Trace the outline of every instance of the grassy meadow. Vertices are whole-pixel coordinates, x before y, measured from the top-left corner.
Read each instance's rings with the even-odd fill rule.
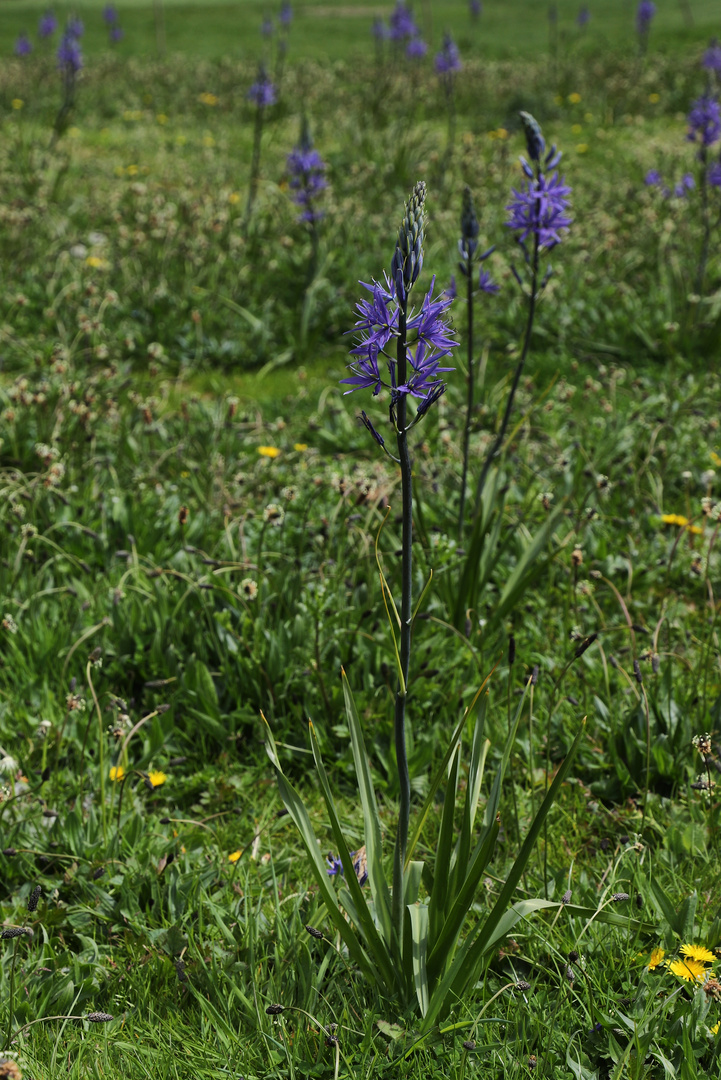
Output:
[[[413,12],[427,56],[370,33],[391,4],[294,3],[289,26],[267,2],[117,4],[123,39],[111,43],[99,2],[53,6],[58,26],[45,40],[36,31],[48,4],[0,0],[0,1078],[418,1078],[637,1080],[721,1077],[721,818],[716,783],[721,767],[721,245],[720,128],[689,142],[687,114],[702,95],[717,100],[721,75],[701,63],[721,24],[716,0],[663,0],[640,38],[631,0],[593,0],[586,25],[570,0],[487,0],[476,20],[460,0],[416,0]],[[424,265],[413,297],[457,294],[448,311],[456,339],[445,391],[411,432],[413,515],[408,531],[407,478],[357,419],[362,410],[395,455],[388,393],[344,392],[362,286],[389,272],[405,204],[419,179],[427,182]],[[520,111],[532,114],[561,157],[572,221],[534,272],[507,220],[529,150]],[[411,591],[413,616],[405,734],[410,782],[411,841],[394,879],[405,786],[398,742],[400,605]],[[497,291],[477,289],[472,336],[458,246],[466,185],[476,201],[478,251]],[[325,166],[313,221],[301,221],[290,155],[305,125]],[[82,65],[70,84],[55,55],[68,17],[83,18]],[[445,32],[455,39],[464,66],[445,80],[433,68]],[[276,100],[260,107],[251,95],[264,63]],[[368,856],[368,881],[349,864],[362,849]],[[22,33],[33,51],[13,54]]]

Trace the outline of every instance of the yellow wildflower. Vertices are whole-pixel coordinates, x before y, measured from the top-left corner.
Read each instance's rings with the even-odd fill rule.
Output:
[[[11,105],[14,110],[19,110],[23,108],[24,103],[23,99],[15,98],[11,100]]]
[[[714,451],[710,451],[710,456],[712,463],[717,466],[721,466],[721,456]]]
[[[233,205],[237,205],[240,201],[241,197],[238,192],[231,192],[228,197],[228,201]]]
[[[660,517],[663,524],[676,525],[680,527],[687,527],[689,524],[689,520],[685,516],[676,514],[665,514]]]
[[[203,146],[207,148],[211,148],[215,146],[215,140],[211,134],[205,133],[202,140]]]
[[[123,781],[125,774],[124,768],[120,766],[110,768],[109,773],[109,777],[111,781],[118,782]]]
[[[574,93],[569,94],[567,99],[569,104],[574,105],[580,103],[581,99],[581,95],[576,92],[572,92]]]
[[[166,782],[167,776],[164,772],[157,770],[150,772],[148,778],[154,788],[161,786]]]
[[[162,113],[156,114],[156,120],[158,124],[163,125],[167,123],[168,119],[167,115]]]
[[[139,170],[138,166],[134,164],[128,165],[126,171],[128,176],[135,176],[138,174]]]
[[[701,962],[693,959],[679,959],[667,963],[668,969],[671,973],[684,980],[702,983],[706,975],[707,969]]]
[[[294,443],[294,450],[301,453],[307,451],[308,447],[308,444],[302,443]]]
[[[581,124],[575,123],[577,124],[573,124],[571,130],[574,135],[578,135],[581,134],[583,129]]]
[[[717,1035],[721,1029],[721,1021],[717,1021],[717,1023],[710,1029],[711,1035]]]
[[[228,860],[232,863],[236,863],[240,858],[242,853],[243,852],[239,849],[228,855]]]
[[[705,947],[692,944],[682,944],[679,950],[685,957],[702,963],[713,964],[716,959],[715,954]]]
[[[656,92],[649,94],[648,100],[652,104],[657,104],[660,100],[660,95]]]
[[[211,93],[205,92],[199,95],[199,101],[207,106],[212,107],[217,106],[219,100],[217,96]]]
[[[652,952],[647,966],[649,971],[653,970],[659,966],[665,955],[665,950],[657,946]]]
[[[508,130],[500,126],[496,131],[496,137],[501,140],[504,140],[508,138]]]
[[[575,148],[577,152],[582,154],[588,152],[589,146],[585,143],[579,143]]]
[[[91,268],[104,270],[109,268],[110,265],[108,261],[98,256],[90,255],[85,260],[85,265]]]
[[[271,446],[259,446],[257,449],[259,454],[264,457],[273,459],[277,457],[281,452],[278,448]]]

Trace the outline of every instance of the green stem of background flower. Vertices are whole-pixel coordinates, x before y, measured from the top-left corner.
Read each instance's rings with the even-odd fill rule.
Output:
[[[529,351],[535,312],[538,288],[539,254],[539,238],[537,230],[534,234],[534,244],[531,268],[532,272],[526,329],[522,353],[515,372],[514,377],[500,429],[486,457],[477,483],[475,500],[474,515],[478,514],[481,500],[487,476],[494,459],[501,449],[511,415],[516,393]]]
[[[467,380],[467,404],[463,444],[463,459],[458,526],[458,540],[462,540],[464,521],[468,464],[470,432],[472,416],[474,392],[473,349],[473,306],[474,286],[472,274],[473,270],[473,260],[469,244],[466,263],[467,279],[467,362],[468,369]]]

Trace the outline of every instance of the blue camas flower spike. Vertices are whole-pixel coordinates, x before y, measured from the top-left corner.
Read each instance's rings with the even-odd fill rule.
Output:
[[[716,143],[721,135],[721,108],[716,97],[711,95],[704,94],[694,102],[688,116],[688,129],[687,140],[691,142],[698,142],[703,147],[709,147]]]
[[[410,196],[399,231],[390,275],[384,273],[382,282],[361,283],[371,296],[357,302],[355,331],[360,338],[351,351],[351,376],[340,381],[351,388],[344,393],[367,388],[376,397],[384,387],[391,393],[391,411],[399,400],[411,396],[419,402],[416,419],[446,390],[441,375],[453,369],[441,363],[458,344],[445,317],[453,299],[443,292],[434,299],[435,276],[418,310],[407,311],[408,295],[419,276],[423,261],[425,183],[419,181]],[[364,414],[361,420],[382,447],[383,442]],[[406,368],[399,378],[399,368]]]
[[[328,186],[325,177],[326,165],[313,145],[307,120],[304,116],[302,124],[300,142],[287,157],[287,170],[289,178],[289,185],[293,193],[292,198],[301,211],[297,221],[313,225],[323,217],[323,211],[316,208],[316,201],[321,192]]]
[[[521,113],[529,156],[535,164],[535,170],[521,157],[521,161],[527,180],[520,190],[512,189],[513,200],[505,208],[511,213],[506,226],[520,233],[517,241],[525,248],[528,237],[537,237],[539,249],[549,250],[561,242],[563,232],[567,231],[572,220],[567,214],[568,200],[571,190],[559,176],[556,168],[562,156],[553,145],[544,158],[545,144],[540,127],[529,113]]]
[[[252,84],[246,95],[248,100],[256,104],[259,109],[267,107],[276,103],[277,97],[277,91],[263,64],[259,68],[256,82]]]

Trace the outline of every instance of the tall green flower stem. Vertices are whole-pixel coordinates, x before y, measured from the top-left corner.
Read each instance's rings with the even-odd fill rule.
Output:
[[[402,526],[400,644],[399,680],[395,703],[394,732],[400,795],[399,815],[393,877],[393,920],[398,932],[402,933],[403,907],[403,873],[409,830],[411,790],[407,754],[405,720],[410,661],[412,626],[412,466],[408,442],[406,395],[400,395],[396,407],[397,447],[401,473],[402,507]],[[399,335],[397,341],[397,385],[405,384],[407,376],[407,296],[399,304]]]

